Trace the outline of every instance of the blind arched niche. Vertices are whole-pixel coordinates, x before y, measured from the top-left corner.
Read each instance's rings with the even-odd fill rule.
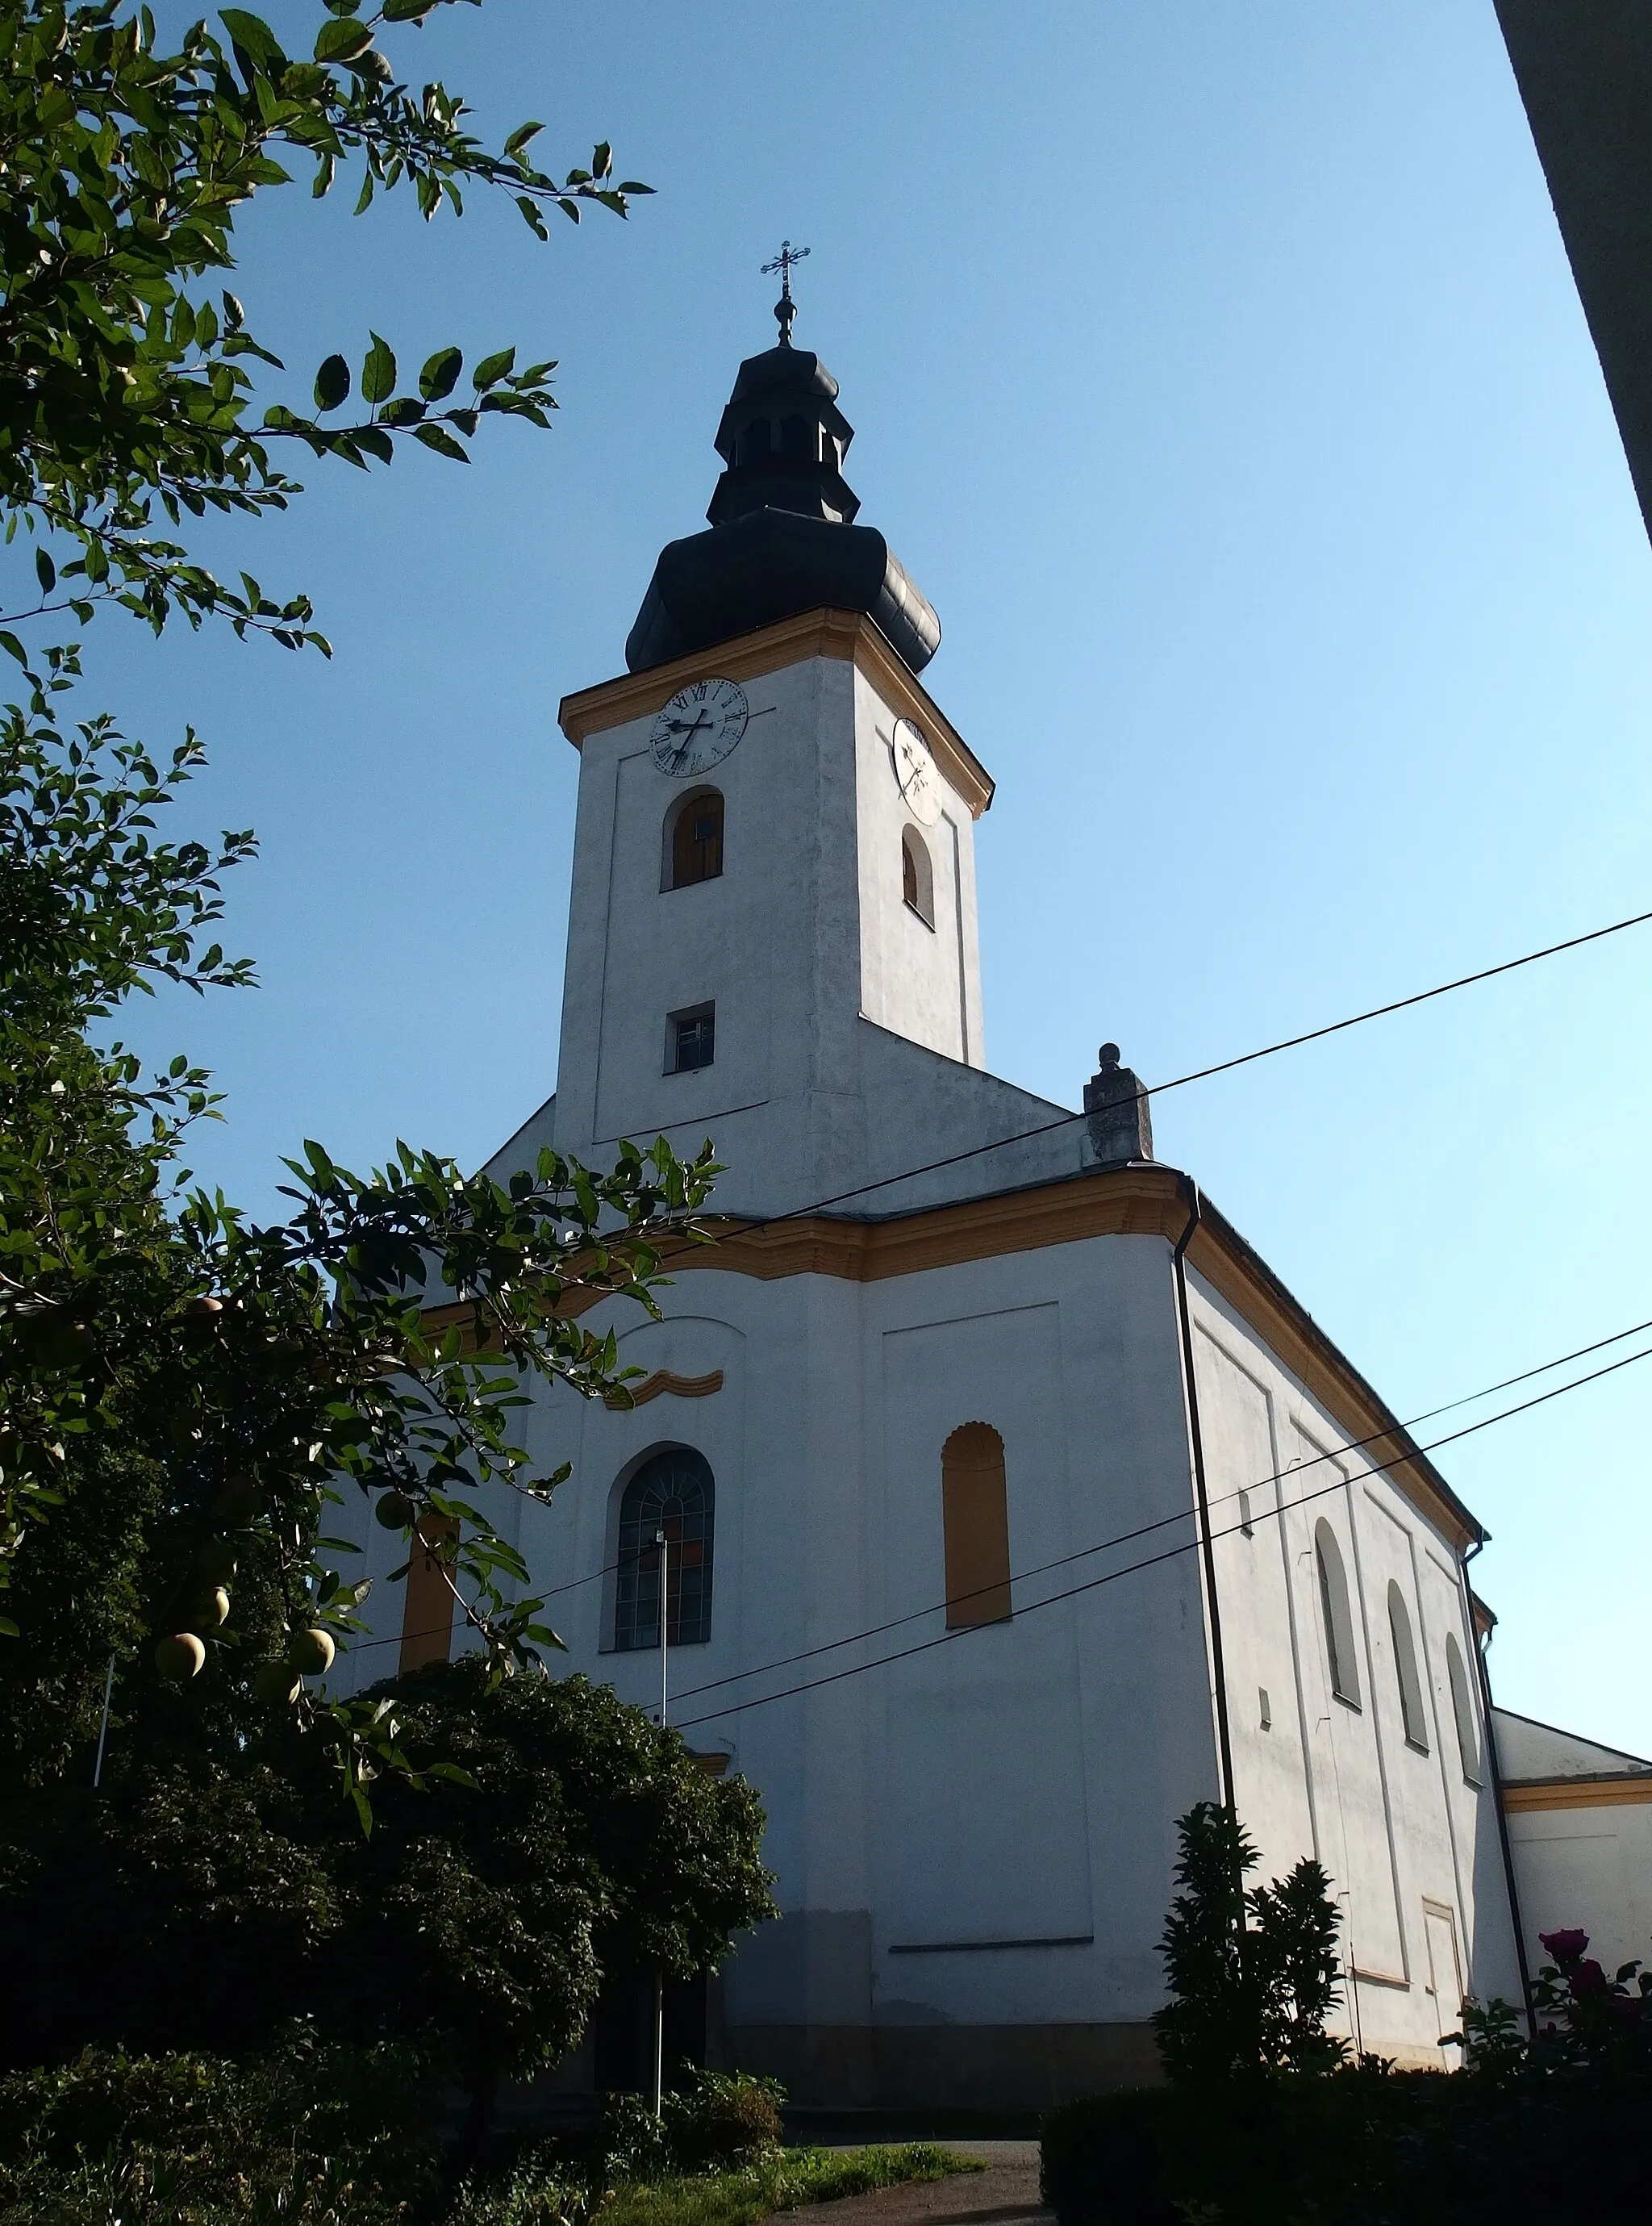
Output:
[[[942,1450],[942,1479],[947,1628],[966,1627],[1009,1619],[1012,1612],[1006,1471],[1003,1440],[991,1425],[974,1421],[951,1432]]]

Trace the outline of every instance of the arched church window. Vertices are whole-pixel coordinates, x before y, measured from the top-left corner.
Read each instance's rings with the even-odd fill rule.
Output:
[[[689,1447],[673,1447],[651,1457],[626,1485],[621,1503],[618,1544],[613,1646],[618,1650],[658,1648],[660,1635],[661,1567],[664,1561],[666,1582],[666,1631],[670,1646],[707,1642],[710,1636],[712,1611],[715,1485],[712,1470],[703,1456]]]
[[[942,1450],[942,1479],[947,1628],[966,1627],[1009,1619],[1012,1611],[1005,1453],[1002,1438],[991,1425],[974,1421],[951,1432]]]
[[[1446,1666],[1464,1778],[1471,1785],[1477,1788],[1482,1783],[1481,1753],[1475,1708],[1463,1653],[1454,1633],[1448,1633],[1446,1641]]]
[[[780,448],[785,455],[810,456],[818,461],[818,427],[801,415],[793,415],[782,419],[780,426]]]
[[[902,887],[904,901],[928,926],[934,927],[933,867],[927,843],[916,828],[907,825],[902,831]]]
[[[1340,1548],[1329,1523],[1322,1517],[1316,1525],[1314,1549],[1332,1692],[1348,1705],[1357,1708],[1360,1706],[1360,1690],[1350,1594]]]
[[[1407,1743],[1426,1754],[1428,1751],[1426,1714],[1411,1621],[1404,1596],[1397,1582],[1391,1580],[1388,1587],[1388,1611]]]
[[[708,789],[694,793],[673,805],[669,825],[669,889],[686,887],[721,876],[723,862],[724,799],[718,791]]]
[[[741,430],[738,439],[736,461],[742,465],[760,461],[767,457],[771,450],[771,434],[769,422],[764,417],[753,421]]]

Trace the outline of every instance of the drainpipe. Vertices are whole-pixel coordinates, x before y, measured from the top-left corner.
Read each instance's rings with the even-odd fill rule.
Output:
[[[1515,1935],[1524,2010],[1529,2040],[1535,2044],[1537,2026],[1523,1921],[1503,1799],[1503,1787],[1493,1719],[1493,1703],[1485,1654],[1474,1627],[1473,1600],[1466,1565],[1483,1550],[1486,1540],[1481,1536],[1461,1555],[1465,1590],[1485,1724],[1485,1748],[1496,1816],[1504,1874]]]
[[[1198,1186],[1185,1173],[1177,1180],[1189,1207],[1190,1219],[1172,1253],[1185,1383],[1198,1514],[1205,1588],[1208,1600],[1223,1801],[1236,1813],[1236,1798],[1232,1759],[1227,1690],[1205,1468],[1185,1267],[1185,1253],[1202,1218]]]

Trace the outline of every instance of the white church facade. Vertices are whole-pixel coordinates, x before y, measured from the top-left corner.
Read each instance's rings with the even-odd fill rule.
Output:
[[[921,680],[939,624],[841,477],[849,433],[825,368],[788,339],[778,347],[744,364],[717,440],[726,466],[705,531],[666,549],[628,646],[627,673],[565,699],[560,719],[581,758],[557,1091],[492,1162],[504,1176],[545,1144],[597,1163],[625,1136],[716,1146],[725,1238],[679,1262],[658,1323],[614,1309],[622,1361],[643,1371],[629,1410],[543,1390],[522,1428],[540,1465],[573,1465],[550,1506],[516,1503],[516,1537],[543,1585],[586,1580],[556,1601],[568,1669],[660,1706],[660,1531],[665,1535],[668,1715],[710,1770],[743,1772],[764,1800],[780,1918],[740,1943],[710,1990],[711,2059],[778,2074],[804,2103],[1029,2106],[1150,2075],[1177,1818],[1198,1799],[1230,1794],[1272,1876],[1316,1854],[1341,1901],[1349,2036],[1401,2062],[1442,2064],[1462,1994],[1522,1997],[1518,1918],[1468,1560],[1484,1534],[1374,1391],[1189,1177],[1153,1161],[1145,1103],[1109,1046],[1081,1117],[991,1076],[984,1067],[974,844],[993,781]],[[406,1662],[446,1649],[410,1622]]]

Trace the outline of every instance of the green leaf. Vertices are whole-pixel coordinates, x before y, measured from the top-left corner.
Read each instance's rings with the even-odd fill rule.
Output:
[[[341,354],[335,353],[328,357],[321,366],[315,379],[314,391],[315,405],[319,411],[328,411],[337,408],[348,397],[351,388],[351,373],[347,363]]]
[[[372,344],[363,366],[361,385],[363,398],[371,404],[376,404],[390,398],[393,392],[397,379],[396,359],[388,346],[379,335],[373,332],[371,335]]]
[[[544,128],[541,122],[531,121],[524,124],[512,131],[505,143],[503,152],[507,158],[517,159],[531,143]]]
[[[239,9],[227,8],[220,10],[221,19],[232,41],[251,61],[267,69],[278,70],[285,67],[288,59],[269,26],[260,18]]]
[[[368,27],[349,17],[334,17],[318,32],[314,48],[315,60],[323,64],[348,61],[365,52],[372,43],[372,34]]]
[[[465,448],[439,425],[426,423],[415,429],[414,437],[439,454],[467,463],[470,459]]]
[[[434,353],[425,363],[419,376],[420,393],[428,403],[445,398],[452,391],[462,369],[463,357],[459,347],[450,346]]]
[[[55,567],[50,556],[42,549],[37,549],[35,553],[35,563],[41,587],[43,592],[49,595],[55,586],[56,577]]]
[[[385,0],[382,11],[384,20],[390,22],[418,22],[431,12],[438,0]]]
[[[510,372],[514,365],[515,349],[513,346],[484,359],[473,374],[473,385],[480,392],[495,385]]]
[[[357,12],[360,4],[360,0],[324,0],[324,4],[329,13],[336,16],[347,16]]]
[[[27,670],[28,666],[28,655],[23,646],[16,636],[9,631],[0,632],[0,649],[3,649]]]

